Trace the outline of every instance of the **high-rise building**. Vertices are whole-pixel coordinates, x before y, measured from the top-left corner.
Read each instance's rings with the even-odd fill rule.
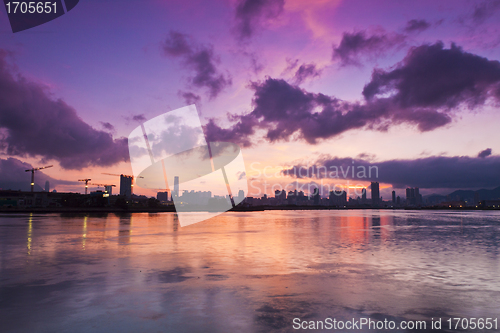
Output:
[[[132,190],[132,181],[133,177],[132,176],[122,175],[124,174],[120,175],[120,194],[121,196],[125,196],[128,200],[129,199],[131,198]]]
[[[48,180],[45,182],[45,192],[49,192],[50,190],[50,184]]]
[[[380,196],[379,187],[379,183],[377,182],[371,182],[371,193],[372,203],[375,207],[376,206],[379,204]]]
[[[363,188],[362,191],[362,202],[365,203],[366,203],[367,199],[366,190],[366,188]]]
[[[341,207],[345,206],[347,203],[347,193],[344,191],[338,190],[334,190],[336,191],[330,191],[329,193],[329,197],[330,205]]]
[[[396,202],[396,193],[393,189],[392,194],[392,201],[394,205]]]
[[[105,187],[105,191],[110,197],[112,194],[112,189],[113,185],[106,185]]]
[[[239,190],[238,193],[238,199],[240,203],[245,197],[244,191],[243,190]]]
[[[176,176],[174,178],[174,190],[172,194],[173,197],[179,197],[179,178],[180,177]]]
[[[319,205],[320,197],[319,189],[317,188],[316,187],[313,191],[312,198],[314,205]]]
[[[406,191],[406,205],[420,205],[422,202],[422,197],[420,193],[419,192],[419,188],[407,188]]]
[[[161,201],[159,202],[164,202],[168,201],[168,191],[163,191],[165,192],[157,192],[157,200]]]

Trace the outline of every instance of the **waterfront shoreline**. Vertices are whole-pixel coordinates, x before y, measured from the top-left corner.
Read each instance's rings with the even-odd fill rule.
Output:
[[[126,209],[116,207],[42,207],[18,208],[14,207],[4,208],[0,208],[0,213],[149,213],[176,212],[175,207],[171,206],[154,208],[150,207],[129,207]],[[400,207],[342,207],[308,206],[257,206],[253,207],[236,207],[227,211],[238,212],[267,211],[294,210],[299,211],[322,210],[416,210],[435,210],[458,211],[463,211],[500,210],[493,208],[488,208],[466,207],[461,208],[453,207],[422,207],[418,208]],[[196,212],[206,212],[209,210],[201,209],[192,211]]]

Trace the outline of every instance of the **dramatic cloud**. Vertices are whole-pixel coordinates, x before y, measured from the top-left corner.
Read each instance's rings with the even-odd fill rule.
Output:
[[[6,159],[0,159],[0,189],[7,190],[16,190],[30,191],[31,187],[30,183],[31,181],[31,172],[25,172],[25,170],[34,168],[32,165],[11,157]],[[49,181],[51,189],[58,185],[76,185],[78,182],[58,180],[47,175],[43,172],[57,174],[56,168],[44,170],[36,171],[35,180],[35,190],[40,191],[45,188],[45,182]]]
[[[64,169],[81,169],[92,165],[97,166],[109,166],[128,159],[127,138],[114,139],[109,133],[95,129],[79,118],[75,110],[60,99],[56,100],[52,99],[44,86],[30,81],[21,75],[13,72],[6,60],[6,52],[0,49],[0,145],[5,154],[16,156],[26,156],[41,157],[45,160],[57,160]]]
[[[269,78],[261,83],[252,83],[251,88],[255,91],[252,103],[254,108],[252,112],[243,116],[232,116],[232,120],[238,122],[229,129],[221,129],[212,119],[204,129],[209,140],[214,141],[220,140],[238,143],[248,146],[251,141],[248,136],[254,134],[257,128],[267,130],[265,137],[270,142],[291,140],[291,138],[302,139],[311,144],[316,144],[318,140],[333,137],[351,129],[367,127],[373,129],[386,130],[390,124],[405,123],[416,124],[421,131],[426,131],[448,123],[451,119],[445,114],[430,110],[401,110],[394,105],[391,100],[377,100],[364,104],[355,104],[344,102],[333,97],[308,92],[283,80]]]
[[[369,35],[364,31],[360,31],[353,33],[344,33],[341,41],[338,46],[334,46],[332,58],[334,61],[339,60],[341,66],[355,65],[359,67],[361,58],[367,57],[371,58],[379,56],[388,50],[403,44],[406,37],[400,34],[376,33]]]
[[[363,94],[367,100],[371,100],[376,96],[391,94],[390,98],[401,107],[406,108],[416,107],[433,109],[440,108],[452,108],[464,103],[472,108],[483,104],[490,97],[500,101],[500,63],[464,51],[460,48],[453,44],[450,49],[444,49],[443,43],[439,43],[412,48],[406,57],[395,69],[388,71],[378,69],[373,72],[371,81],[363,88]]]
[[[408,33],[417,32],[421,32],[429,28],[431,25],[428,21],[424,20],[419,20],[413,19],[408,21],[406,26],[404,30]]]
[[[478,153],[478,157],[481,158],[485,158],[491,155],[492,153],[492,149],[490,148],[488,148]]]
[[[249,87],[255,91],[252,102],[253,110],[244,116],[233,115],[230,120],[237,123],[229,129],[221,129],[212,119],[205,129],[208,137],[249,145],[251,141],[248,136],[254,134],[256,129],[264,130],[266,139],[270,142],[301,139],[311,144],[316,144],[318,140],[330,138],[352,129],[364,128],[385,131],[391,126],[404,123],[414,125],[422,132],[432,130],[450,123],[456,107],[463,105],[473,108],[483,105],[489,100],[500,102],[500,63],[465,52],[454,45],[449,49],[444,49],[442,42],[431,45],[425,45],[411,49],[403,61],[390,71],[378,69],[374,70],[371,81],[364,87],[363,94],[366,100],[362,103],[350,103],[319,93],[310,93],[281,79],[268,78],[262,82],[253,82]]]
[[[469,188],[492,187],[500,185],[500,156],[493,156],[488,158],[460,156],[449,157],[435,156],[412,160],[392,160],[374,163],[361,159],[342,158],[325,156],[319,159],[310,165],[295,165],[282,172],[292,178],[307,179],[347,179],[360,182],[375,181],[391,185],[396,188],[414,187],[425,188],[447,188],[451,189],[462,188]],[[339,178],[334,178],[336,174]]]
[[[189,78],[191,84],[196,87],[208,89],[210,98],[214,98],[227,86],[232,84],[231,78],[219,72],[217,65],[220,61],[218,57],[214,54],[213,47],[195,44],[189,36],[175,31],[171,31],[163,44],[163,51],[166,56],[181,58],[184,66],[194,72],[193,76]]]
[[[237,32],[239,39],[247,39],[253,36],[253,35],[257,29],[268,21],[276,18],[283,12],[284,4],[284,0],[241,0],[238,4],[236,10]]]
[[[249,147],[253,144],[250,138],[255,132],[254,127],[258,126],[258,122],[253,115],[247,115],[245,116],[238,116],[239,121],[229,129],[224,129],[220,127],[216,124],[214,119],[210,119],[208,123],[204,126],[204,130],[206,137],[209,142],[229,142],[236,143],[243,147]]]

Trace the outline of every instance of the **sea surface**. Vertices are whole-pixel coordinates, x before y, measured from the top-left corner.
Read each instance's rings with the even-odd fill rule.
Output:
[[[0,215],[0,332],[299,332],[297,325],[324,322],[326,318],[351,322],[363,318],[375,321],[426,321],[426,328],[411,332],[455,332],[445,325],[448,318],[500,318],[500,212],[490,211],[459,212],[447,211],[330,210],[314,211],[228,212],[207,221],[181,228],[174,213],[149,213],[88,215],[34,214]],[[374,329],[335,330],[323,328],[326,332],[410,332],[397,327],[392,330]],[[500,328],[465,330],[472,332],[500,332]],[[430,327],[439,317],[443,321],[441,330]]]

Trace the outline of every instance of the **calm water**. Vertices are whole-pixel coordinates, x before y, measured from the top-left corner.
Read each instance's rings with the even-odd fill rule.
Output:
[[[282,211],[230,213],[187,227],[180,227],[174,213],[88,216],[60,215],[0,215],[0,332],[294,332],[292,319],[310,320],[366,318],[395,320],[430,320],[437,317],[500,318],[500,212],[364,211]],[[429,327],[425,332],[440,332]]]

